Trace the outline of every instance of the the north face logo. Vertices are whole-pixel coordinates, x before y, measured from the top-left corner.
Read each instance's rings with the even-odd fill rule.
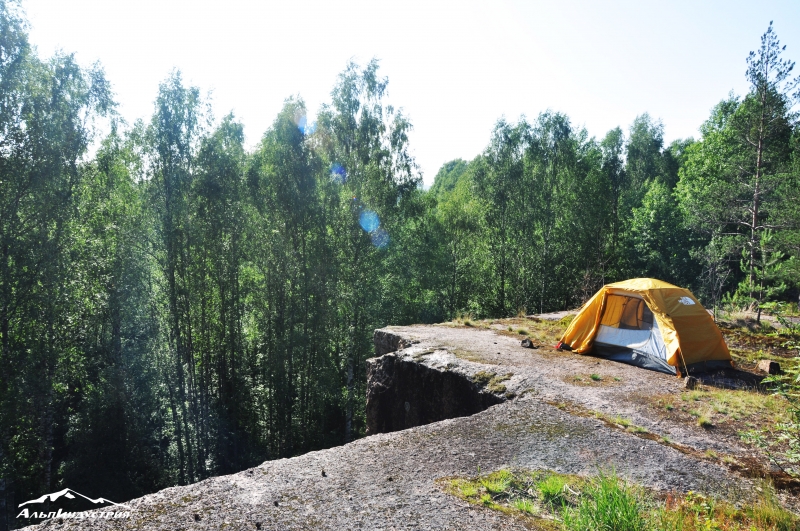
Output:
[[[680,303],[684,305],[694,305],[695,303],[691,298],[687,296],[682,296],[679,300]]]

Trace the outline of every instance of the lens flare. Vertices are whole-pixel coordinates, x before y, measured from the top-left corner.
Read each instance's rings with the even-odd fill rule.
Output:
[[[316,129],[316,122],[309,122],[306,115],[302,115],[298,113],[294,118],[294,122],[302,134],[307,135],[312,134]]]
[[[371,233],[377,230],[380,223],[378,215],[373,211],[365,210],[360,213],[359,218],[359,223],[362,229],[369,233]]]
[[[381,227],[371,233],[371,240],[373,245],[378,248],[385,248],[389,243],[389,236],[385,229]]]
[[[339,184],[343,184],[346,182],[347,178],[346,170],[338,163],[334,163],[331,165],[330,172],[331,180]]]

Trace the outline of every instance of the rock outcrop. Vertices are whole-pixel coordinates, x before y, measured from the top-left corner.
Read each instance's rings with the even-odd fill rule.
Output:
[[[385,433],[419,426],[442,420],[472,415],[504,401],[502,397],[486,390],[472,379],[471,375],[455,362],[455,358],[448,363],[441,364],[438,356],[422,356],[436,353],[406,345],[400,336],[384,330],[376,330],[374,337],[376,353],[384,353],[380,356],[367,360],[367,387],[366,409],[367,434]]]
[[[36,527],[50,530],[119,529],[144,530],[207,529],[252,530],[337,529],[524,529],[526,524],[506,514],[471,505],[442,491],[447,477],[472,476],[508,467],[555,470],[564,473],[590,475],[613,468],[617,473],[645,486],[665,491],[700,491],[735,500],[746,500],[754,485],[707,455],[735,455],[746,451],[732,438],[714,436],[697,426],[666,423],[646,401],[652,394],[681,393],[681,379],[608,361],[540,347],[536,350],[520,347],[520,339],[483,329],[419,326],[386,328],[375,332],[376,358],[368,361],[369,381],[367,412],[372,435],[336,448],[268,462],[237,474],[212,478],[192,485],[171,488],[127,502],[132,517],[124,520],[55,518]],[[608,422],[608,418],[623,418],[644,430],[643,434]],[[592,374],[602,377],[602,384],[588,386],[583,379]]]

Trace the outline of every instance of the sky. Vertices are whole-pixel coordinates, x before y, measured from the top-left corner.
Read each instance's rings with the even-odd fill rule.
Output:
[[[210,96],[217,119],[232,111],[244,125],[247,145],[253,148],[273,122],[287,97],[300,95],[306,103],[310,118],[327,102],[338,75],[351,59],[363,65],[373,57],[380,60],[380,74],[389,78],[388,102],[403,110],[414,126],[409,143],[428,187],[442,164],[455,158],[472,159],[487,146],[494,124],[502,117],[514,122],[524,114],[530,121],[547,109],[568,114],[574,126],[582,127],[599,139],[617,125],[626,131],[636,116],[646,113],[664,124],[665,142],[698,135],[698,129],[714,105],[731,93],[746,94],[745,59],[757,47],[771,20],[785,50],[784,57],[800,62],[800,0],[770,1],[613,1],[559,0],[555,1],[393,0],[259,0],[139,0],[132,2],[105,0],[21,0],[30,24],[30,40],[44,59],[59,50],[73,54],[84,67],[100,61],[115,92],[120,114],[131,124],[138,118],[150,120],[159,84],[177,67],[186,81]]]

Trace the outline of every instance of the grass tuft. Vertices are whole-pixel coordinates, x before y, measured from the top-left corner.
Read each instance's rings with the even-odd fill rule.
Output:
[[[538,512],[537,507],[530,499],[526,498],[518,498],[512,501],[512,505],[518,510],[523,513],[530,514],[535,514]]]
[[[632,426],[632,421],[626,418],[620,417],[621,416],[616,416],[611,420],[615,423],[626,428]]]
[[[647,523],[644,517],[645,508],[636,490],[613,474],[608,475],[601,473],[596,480],[587,486],[576,508],[567,508],[563,514],[563,520],[564,528],[571,531],[585,531],[602,529],[620,531],[639,531],[647,528]]]
[[[697,420],[697,425],[700,427],[705,428],[709,428],[713,427],[713,424],[711,420],[708,416],[704,415],[700,415]]]
[[[497,495],[505,493],[510,486],[513,478],[512,473],[508,470],[504,469],[492,474],[491,474],[486,478],[481,480],[481,485],[485,488],[487,492],[493,495]]]
[[[485,386],[494,378],[496,373],[484,371],[479,371],[472,376],[472,379],[476,384]]]
[[[544,502],[545,503],[552,507],[561,507],[566,501],[564,494],[567,481],[565,477],[553,474],[548,476],[536,485],[537,489],[541,495]]]

